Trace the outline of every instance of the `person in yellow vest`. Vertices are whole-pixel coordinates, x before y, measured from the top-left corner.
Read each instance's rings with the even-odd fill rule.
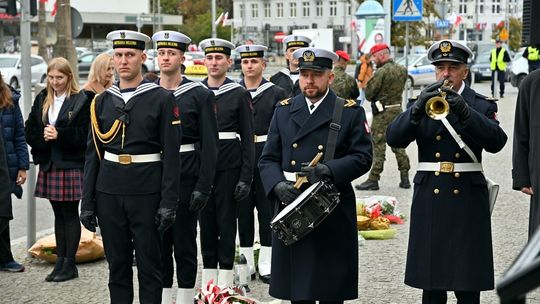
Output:
[[[495,90],[495,73],[497,73],[497,79],[500,85],[500,97],[504,98],[506,62],[510,62],[510,57],[507,52],[505,48],[503,48],[501,44],[501,40],[497,39],[495,48],[491,50],[490,59],[490,67],[492,72],[491,91],[493,97]]]
[[[536,45],[531,45],[526,48],[525,49],[522,56],[528,60],[528,67],[529,73],[530,73],[535,70],[540,68],[540,43]]]

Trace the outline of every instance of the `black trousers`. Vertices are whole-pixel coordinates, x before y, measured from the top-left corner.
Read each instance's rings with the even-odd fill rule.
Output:
[[[6,217],[0,217],[0,263],[5,264],[14,261],[14,259],[11,251],[10,242],[10,236],[9,223],[10,219]]]
[[[447,304],[447,291],[437,290],[423,290],[422,299],[422,304]],[[457,299],[457,304],[480,304],[480,291],[453,291]]]
[[[133,303],[133,247],[135,250],[137,263],[139,286],[139,297],[140,303],[160,303],[162,290],[161,269],[161,246],[160,237],[155,222],[155,217],[160,201],[160,193],[144,195],[114,195],[96,192],[96,200],[98,223],[101,229],[106,257],[109,265],[109,287],[111,303]]]
[[[497,73],[497,81],[499,82],[500,96],[502,96],[504,95],[505,87],[505,71],[492,71],[491,89],[492,95],[494,95],[495,83],[494,85],[495,79],[495,73]]]
[[[60,257],[75,258],[76,252],[80,241],[81,229],[79,218],[78,207],[79,201],[50,201],[54,214],[55,218],[54,222],[55,226],[56,252],[57,256]]]
[[[232,270],[234,262],[237,225],[236,218],[237,204],[234,198],[234,191],[239,179],[240,172],[240,168],[220,171],[216,173],[213,192],[206,207],[201,211],[200,218],[201,246],[201,250],[204,268],[211,269],[217,268],[227,270]]]
[[[193,288],[195,284],[197,272],[197,243],[196,245],[198,212],[189,211],[189,206],[191,195],[199,178],[193,177],[181,176],[180,201],[177,210],[175,223],[172,229],[168,229],[163,235],[162,240],[162,258],[163,270],[162,279],[164,288],[172,288],[174,271],[174,261],[176,261],[176,269],[178,288]]]
[[[258,169],[255,169],[254,175],[254,179],[252,183],[250,196],[246,199],[239,203],[238,214],[238,227],[240,243],[240,247],[252,247],[254,242],[255,233],[254,224],[254,208],[257,207],[259,226],[259,235],[261,246],[271,247],[271,234],[270,223],[273,212],[273,207],[271,202],[267,199],[260,176]]]

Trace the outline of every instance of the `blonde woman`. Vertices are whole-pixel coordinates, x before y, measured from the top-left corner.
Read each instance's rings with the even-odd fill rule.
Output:
[[[96,57],[90,68],[88,82],[82,87],[89,100],[92,100],[96,94],[100,94],[110,87],[111,87],[114,81],[114,65],[112,56],[106,53],[102,53]]]
[[[78,215],[78,205],[82,195],[82,176],[89,121],[89,102],[85,94],[79,91],[71,66],[67,60],[61,57],[50,60],[47,71],[47,88],[37,95],[26,123],[25,132],[26,139],[31,148],[34,163],[39,166],[39,173],[36,187],[35,196],[45,198],[50,200],[55,216],[55,229],[57,261],[53,271],[46,277],[46,281],[62,282],[78,277],[78,273],[75,263],[75,255],[79,243],[81,230]]]

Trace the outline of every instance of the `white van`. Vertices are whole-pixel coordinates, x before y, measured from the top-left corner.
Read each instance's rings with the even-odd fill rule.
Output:
[[[519,87],[519,86],[521,82],[528,74],[528,60],[522,56],[524,48],[520,48],[520,49],[515,55],[512,62],[512,67],[510,73],[510,79],[512,86],[520,88]]]

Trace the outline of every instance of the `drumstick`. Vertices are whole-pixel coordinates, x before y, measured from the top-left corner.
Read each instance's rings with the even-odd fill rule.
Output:
[[[312,167],[316,165],[320,160],[323,154],[323,152],[318,152],[314,158],[313,158],[309,164],[310,167]],[[307,182],[307,178],[306,176],[302,176],[298,178],[294,185],[294,188],[299,189],[303,183]]]

